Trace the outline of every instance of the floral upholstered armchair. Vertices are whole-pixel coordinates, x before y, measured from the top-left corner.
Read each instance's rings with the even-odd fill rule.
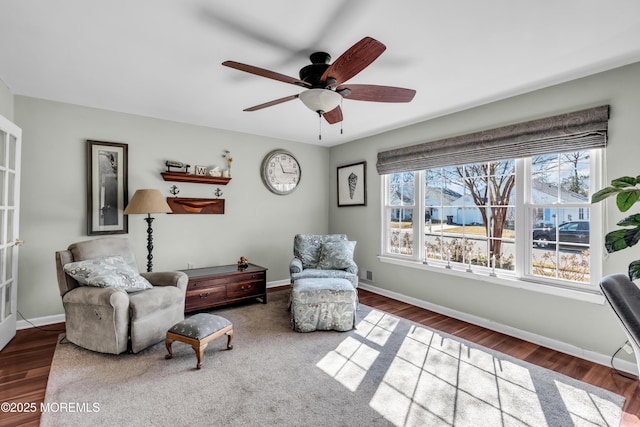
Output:
[[[358,285],[358,268],[353,259],[353,254],[356,243],[355,241],[349,241],[345,234],[318,235],[311,235],[297,234],[294,239],[294,257],[290,264],[290,274],[292,283],[296,280],[306,278],[343,278],[349,280],[355,289]]]

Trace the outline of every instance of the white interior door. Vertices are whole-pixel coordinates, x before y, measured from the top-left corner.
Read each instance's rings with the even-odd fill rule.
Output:
[[[21,243],[18,236],[19,224],[21,133],[21,129],[7,119],[0,115],[0,305],[0,351],[15,336],[16,330],[18,254],[18,248]]]

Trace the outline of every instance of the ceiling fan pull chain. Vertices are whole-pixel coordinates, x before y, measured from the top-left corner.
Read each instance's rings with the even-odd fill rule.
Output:
[[[340,133],[342,136],[343,132],[343,125],[344,121],[342,119],[340,122]],[[343,97],[340,101],[340,105],[341,111],[344,111],[343,106],[343,99],[344,99]]]
[[[321,140],[322,122],[322,115],[320,111],[318,111],[319,123],[319,140]]]

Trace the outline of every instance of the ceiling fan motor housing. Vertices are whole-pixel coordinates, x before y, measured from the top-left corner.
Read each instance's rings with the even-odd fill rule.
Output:
[[[304,81],[312,85],[313,88],[324,88],[327,83],[320,80],[326,69],[330,67],[329,61],[331,60],[331,56],[325,52],[315,52],[310,55],[311,64],[304,67],[299,71],[300,80]]]

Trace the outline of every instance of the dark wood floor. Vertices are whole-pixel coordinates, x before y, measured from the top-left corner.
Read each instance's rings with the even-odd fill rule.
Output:
[[[624,427],[640,427],[640,387],[637,379],[628,379],[614,373],[609,368],[580,359],[521,340],[511,337],[360,289],[359,294],[361,303],[468,340],[512,356],[622,395],[626,397],[623,419],[620,425]],[[64,324],[55,324],[39,329],[20,330],[9,344],[0,354],[0,402],[27,403],[35,403],[38,408],[43,401],[52,358],[59,332],[64,332]],[[40,413],[36,412],[8,413],[0,413],[0,426],[39,426]]]

